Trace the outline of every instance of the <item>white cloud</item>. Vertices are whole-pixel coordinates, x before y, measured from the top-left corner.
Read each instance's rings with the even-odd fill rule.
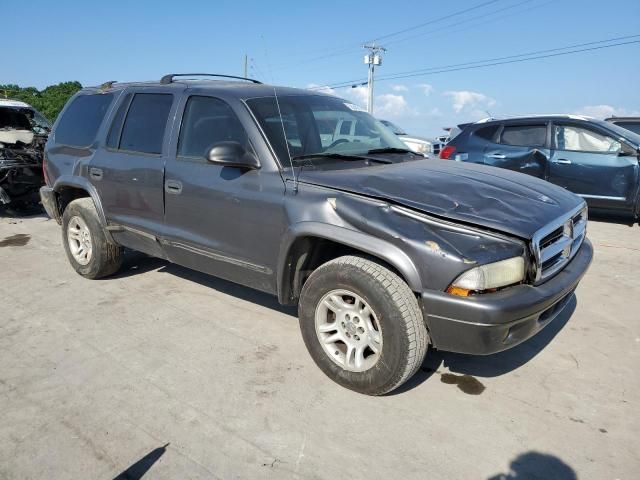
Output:
[[[425,83],[421,83],[423,84],[418,84],[418,86],[423,92],[425,96],[428,96],[433,92],[434,88],[432,85]]]
[[[404,96],[392,94],[384,94],[376,97],[375,112],[376,116],[383,118],[384,117],[397,117],[409,113],[409,106]]]
[[[614,116],[636,116],[640,115],[640,111],[629,110],[622,108],[618,108],[604,104],[599,105],[585,106],[574,112],[575,114],[584,115],[597,118],[602,119]]]
[[[337,95],[337,94],[336,90],[331,88],[327,86],[320,85],[313,83],[309,83],[306,88],[314,91],[328,94],[333,95]]]
[[[393,91],[398,92],[408,92],[409,90],[409,88],[405,85],[392,85],[391,88]]]
[[[443,93],[443,95],[452,98],[452,106],[455,113],[460,113],[464,110],[493,107],[496,103],[496,100],[481,93],[469,91],[448,91]]]
[[[360,85],[354,88],[346,89],[346,92],[344,96],[350,99],[360,106],[362,107],[366,107],[368,98],[368,87]]]

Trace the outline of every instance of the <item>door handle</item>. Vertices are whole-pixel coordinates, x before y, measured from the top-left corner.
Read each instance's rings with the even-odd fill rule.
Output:
[[[555,160],[554,163],[566,165],[569,165],[573,163],[570,160],[566,159],[557,159],[559,160]]]
[[[101,180],[103,177],[103,170],[99,168],[93,167],[89,168],[90,177],[93,179],[97,180]]]
[[[180,194],[182,190],[182,184],[180,181],[172,180],[166,180],[165,183],[165,190],[167,193],[174,194]]]
[[[491,154],[487,156],[491,157],[489,158],[500,159],[506,159],[506,155],[502,154]]]

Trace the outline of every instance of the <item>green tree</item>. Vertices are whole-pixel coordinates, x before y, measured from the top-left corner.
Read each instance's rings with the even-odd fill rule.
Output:
[[[49,86],[40,91],[34,87],[22,87],[12,84],[0,85],[0,97],[8,98],[22,101],[29,104],[38,110],[51,121],[55,121],[56,117],[62,109],[69,98],[83,87],[78,81],[70,81]]]

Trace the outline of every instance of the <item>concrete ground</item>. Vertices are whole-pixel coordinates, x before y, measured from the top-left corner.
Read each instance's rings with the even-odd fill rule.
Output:
[[[396,394],[378,398],[362,396],[333,384],[311,361],[301,339],[294,310],[281,308],[270,296],[136,254],[130,255],[120,276],[94,282],[79,277],[68,264],[62,248],[58,224],[41,216],[0,219],[0,479],[139,479],[213,478],[424,479],[637,479],[640,466],[638,398],[640,394],[640,227],[605,221],[591,221],[588,234],[597,248],[594,263],[565,312],[539,335],[511,351],[486,358],[431,352],[418,375]]]

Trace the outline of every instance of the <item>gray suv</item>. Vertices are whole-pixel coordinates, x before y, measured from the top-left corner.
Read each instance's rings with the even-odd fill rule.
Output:
[[[120,268],[124,246],[278,296],[281,304],[298,305],[302,337],[314,361],[331,379],[352,390],[371,395],[385,394],[407,381],[421,365],[428,347],[472,354],[488,354],[513,347],[541,330],[564,308],[592,259],[592,246],[586,238],[587,210],[582,198],[537,178],[483,166],[425,159],[413,153],[388,129],[357,106],[335,97],[235,78],[196,80],[194,75],[167,75],[158,82],[120,84],[112,82],[83,90],[70,100],[57,120],[46,147],[45,166],[46,186],[41,189],[41,199],[49,215],[62,225],[62,240],[69,262],[80,275],[93,279],[113,274]],[[335,126],[347,120],[359,124],[357,131],[343,132]]]

